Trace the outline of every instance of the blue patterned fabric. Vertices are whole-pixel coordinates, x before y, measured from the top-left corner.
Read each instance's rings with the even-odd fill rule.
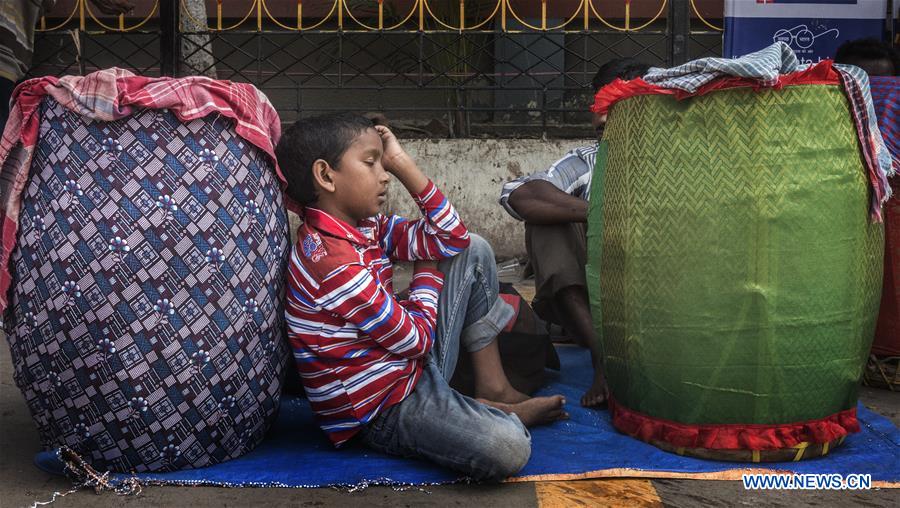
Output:
[[[90,121],[47,98],[42,106],[40,136],[23,200],[18,245],[12,257],[14,281],[6,329],[13,359],[15,381],[23,392],[46,448],[68,445],[101,471],[168,471],[212,465],[245,454],[261,441],[277,411],[284,368],[289,357],[283,334],[283,296],[288,246],[287,218],[278,183],[269,157],[235,134],[232,121],[216,115],[183,123],[168,111],[143,110],[126,119],[112,122]]]

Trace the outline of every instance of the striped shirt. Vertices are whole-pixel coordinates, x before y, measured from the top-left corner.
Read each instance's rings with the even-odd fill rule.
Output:
[[[524,176],[504,184],[500,195],[499,202],[511,216],[518,220],[523,220],[507,202],[512,192],[525,183],[536,180],[541,180],[549,182],[562,191],[573,196],[589,201],[592,175],[598,149],[598,143],[592,145],[573,149],[545,170]]]
[[[385,409],[404,400],[415,388],[433,343],[438,297],[443,284],[442,273],[421,268],[414,273],[407,300],[399,301],[393,295],[391,260],[441,259],[454,256],[469,246],[469,234],[454,208],[432,182],[420,194],[413,196],[424,217],[415,221],[380,214],[354,227],[318,209],[307,207],[290,260],[286,312],[288,336],[304,387],[320,426],[337,447],[348,440]]]
[[[694,94],[704,85],[722,76],[736,76],[758,80],[764,86],[772,86],[776,84],[780,76],[801,69],[800,63],[793,50],[785,42],[778,42],[758,51],[738,58],[721,58],[711,57],[694,60],[672,68],[651,68],[643,77],[644,81],[666,88],[676,88]]]

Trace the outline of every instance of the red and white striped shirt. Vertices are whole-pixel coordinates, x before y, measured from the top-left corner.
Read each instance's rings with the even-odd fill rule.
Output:
[[[393,294],[391,260],[406,261],[452,257],[469,246],[469,234],[454,208],[431,181],[421,193],[413,196],[424,217],[415,221],[380,214],[365,221],[356,228],[318,209],[307,206],[289,266],[286,314],[289,339],[306,392],[320,425],[335,445],[341,445],[385,409],[404,400],[414,389],[433,343],[438,297],[443,284],[442,273],[428,269],[417,270],[412,279],[408,300],[398,301]]]

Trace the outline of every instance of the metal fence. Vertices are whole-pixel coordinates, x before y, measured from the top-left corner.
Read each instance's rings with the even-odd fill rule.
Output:
[[[205,17],[194,14],[181,1],[160,0],[140,6],[136,17],[102,18],[92,11],[88,0],[69,0],[71,11],[40,20],[32,75],[82,73],[115,65],[148,76],[206,74],[222,79],[250,82],[266,92],[286,123],[299,116],[338,110],[382,112],[408,136],[572,137],[584,135],[592,76],[601,64],[618,56],[632,56],[654,65],[674,65],[692,58],[721,55],[721,2],[688,0],[570,0],[566,2],[542,0],[397,0],[249,0],[242,2],[213,2]]]

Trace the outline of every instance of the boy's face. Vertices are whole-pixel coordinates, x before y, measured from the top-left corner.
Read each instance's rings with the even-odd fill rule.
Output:
[[[376,215],[386,200],[387,187],[390,177],[382,165],[383,146],[381,138],[374,129],[370,128],[357,136],[338,163],[333,174],[336,202],[346,216],[357,222],[363,219]]]

